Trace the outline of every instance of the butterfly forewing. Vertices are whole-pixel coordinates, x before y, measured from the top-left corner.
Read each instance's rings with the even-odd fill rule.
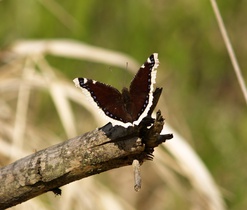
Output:
[[[91,97],[97,105],[108,117],[126,122],[129,120],[127,119],[126,118],[126,109],[125,109],[121,94],[117,89],[109,85],[102,83],[89,79],[82,78],[78,78],[79,84],[80,87],[85,89],[89,92]]]
[[[146,117],[148,110],[152,106],[153,94],[153,86],[155,82],[156,74],[156,69],[158,65],[158,61],[157,54],[155,53],[150,56],[147,60],[141,67],[138,72],[135,76],[131,83],[130,87],[130,91],[131,99],[134,103],[135,110],[133,111],[134,115],[133,117],[136,121],[142,114],[142,118]],[[144,111],[147,110],[147,112]]]

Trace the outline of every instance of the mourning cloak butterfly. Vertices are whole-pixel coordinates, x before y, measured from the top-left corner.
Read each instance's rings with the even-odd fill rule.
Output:
[[[158,54],[154,52],[141,67],[135,76],[130,85],[129,91],[127,88],[123,88],[121,93],[115,88],[109,85],[104,84],[94,80],[83,78],[75,78],[73,81],[76,87],[79,87],[99,109],[101,113],[103,113],[113,125],[120,125],[126,127],[133,125],[138,125],[148,114],[151,107],[153,103],[154,95],[153,97],[155,78],[156,80],[156,69],[159,65]]]

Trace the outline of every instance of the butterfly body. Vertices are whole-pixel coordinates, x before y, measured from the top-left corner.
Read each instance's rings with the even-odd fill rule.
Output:
[[[144,117],[146,117],[153,103],[153,96],[154,86],[156,75],[156,69],[159,63],[158,58],[158,54],[154,52],[140,68],[136,75],[132,81],[129,88],[123,88],[121,93],[115,88],[111,86],[94,80],[83,78],[77,78],[73,80],[76,86],[82,89],[82,90],[91,100],[99,109],[103,114],[108,117],[109,121],[114,125],[120,125],[126,127],[133,125],[138,125]]]

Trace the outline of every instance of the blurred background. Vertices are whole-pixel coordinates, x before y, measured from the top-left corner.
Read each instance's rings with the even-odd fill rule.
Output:
[[[211,6],[210,1],[173,1],[165,0],[119,1],[65,1],[45,0],[31,1],[1,0],[0,6],[0,166],[4,166],[38,150],[42,149],[104,125],[96,111],[91,109],[80,90],[74,87],[72,80],[77,77],[92,78],[111,85],[120,89],[124,86],[128,86],[134,74],[151,53],[158,52],[160,63],[157,74],[157,87],[163,87],[163,92],[157,108],[161,110],[175,138],[161,146],[155,152],[153,161],[145,162],[141,168],[143,181],[142,191],[136,193],[133,188],[132,167],[126,167],[110,171],[72,183],[62,188],[62,197],[57,197],[50,192],[14,207],[12,209],[166,209],[224,209],[241,210],[247,208],[247,169],[246,165],[247,159],[247,114],[246,103],[237,80]],[[247,38],[247,21],[246,17],[247,1],[217,1],[245,80],[247,77]],[[203,178],[206,173],[212,179],[211,183],[217,193],[212,195],[208,185]],[[204,176],[196,172],[199,166],[204,168]],[[181,146],[180,141],[190,148],[189,153],[185,153],[186,149]],[[178,149],[175,154],[169,146]],[[193,161],[187,161],[192,153]]]

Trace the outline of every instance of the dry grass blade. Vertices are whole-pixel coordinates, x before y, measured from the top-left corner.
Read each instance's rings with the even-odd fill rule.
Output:
[[[26,129],[28,109],[29,104],[31,87],[26,83],[26,79],[28,75],[32,75],[34,70],[34,69],[29,67],[29,61],[28,58],[26,64],[25,62],[24,70],[22,74],[21,82],[18,93],[17,104],[14,128],[13,133],[13,140],[12,145],[13,143],[13,148],[19,148],[21,149],[25,143],[24,142],[24,133]],[[10,157],[11,159],[14,155],[15,151],[11,150]]]
[[[167,124],[162,132],[167,133],[173,133],[174,135],[173,143],[167,143],[163,146],[175,157],[177,163],[180,167],[181,171],[179,172],[188,179],[195,190],[195,196],[201,196],[202,202],[205,204],[199,209],[218,210],[225,210],[225,205],[223,199],[219,191],[217,186],[209,172],[198,156],[193,150],[180,135],[173,131]],[[163,158],[157,158],[160,162],[160,166],[164,164]],[[198,200],[195,197],[194,201]]]
[[[122,53],[104,49],[99,47],[92,46],[84,43],[72,40],[66,39],[57,39],[55,40],[38,40],[32,41],[24,40],[14,43],[11,49],[14,52],[24,56],[26,55],[41,54],[50,54],[56,56],[63,56],[68,58],[83,59],[89,61],[103,63],[110,65],[118,66],[119,67],[126,68],[126,62],[128,62],[128,70],[135,72],[140,67],[136,61],[130,57]]]
[[[42,57],[40,58],[36,64],[37,64],[44,78],[47,82],[48,86],[48,90],[56,107],[58,113],[64,129],[66,131],[67,137],[72,137],[76,135],[77,134],[76,130],[74,114],[70,105],[68,96],[66,93],[66,85],[69,81],[64,81],[60,78],[59,80],[55,74],[56,70],[52,68],[46,60]]]
[[[51,13],[52,14],[62,23],[69,29],[72,30],[75,28],[80,28],[80,23],[70,14],[61,6],[62,5],[53,0],[39,0],[40,4],[41,4],[48,9]]]
[[[223,39],[225,44],[231,61],[236,75],[240,86],[246,102],[247,104],[247,90],[245,82],[240,68],[236,57],[231,43],[223,21],[219,10],[217,4],[216,0],[210,0],[214,12],[220,29]]]

